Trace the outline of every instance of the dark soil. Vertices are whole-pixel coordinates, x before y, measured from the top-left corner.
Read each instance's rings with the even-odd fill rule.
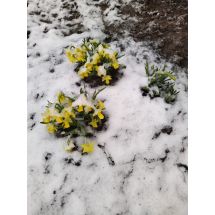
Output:
[[[188,61],[188,31],[187,27],[188,23],[188,0],[160,0],[162,1],[148,0],[143,1],[141,0],[134,0],[127,4],[123,3],[123,1],[120,1],[120,7],[118,7],[118,12],[123,19],[122,23],[115,22],[112,24],[106,23],[104,20],[105,28],[105,33],[113,38],[113,40],[124,36],[126,32],[136,41],[143,41],[148,42],[150,46],[156,50],[158,54],[170,61],[182,67],[187,67]],[[100,6],[101,9],[104,10],[110,5],[103,1]]]

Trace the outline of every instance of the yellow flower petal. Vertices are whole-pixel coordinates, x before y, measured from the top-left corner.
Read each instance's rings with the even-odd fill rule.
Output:
[[[64,93],[60,92],[58,95],[58,100],[60,104],[61,102],[61,104],[65,101],[65,97]]]
[[[98,127],[97,122],[97,121],[98,120],[94,119],[89,123],[93,128],[97,128]]]
[[[104,108],[105,110],[105,106],[104,103],[100,100],[99,99],[98,104],[99,109],[103,110]]]
[[[76,60],[71,50],[69,49],[66,50],[66,55],[70,62],[75,63],[76,61]]]
[[[63,121],[62,117],[58,116],[55,116],[55,119],[57,123],[62,123]]]
[[[83,153],[92,153],[94,150],[94,142],[89,142],[91,143],[86,143],[81,145],[83,150]]]
[[[99,114],[97,114],[100,119],[104,119],[104,116],[100,110],[98,113]]]
[[[54,133],[56,130],[55,126],[52,124],[48,124],[47,128],[49,133]]]
[[[119,65],[117,61],[114,61],[112,64],[112,65],[114,69],[118,69],[119,67]]]
[[[111,81],[112,79],[110,75],[107,75],[102,77],[102,81],[105,81],[106,84],[109,84],[110,83],[110,79]]]
[[[51,117],[49,116],[44,116],[43,119],[44,124],[45,123],[49,123],[51,121]]]
[[[64,128],[69,128],[70,126],[70,125],[69,121],[65,120],[64,123]]]
[[[79,112],[83,112],[83,110],[84,110],[82,105],[80,105],[77,110]]]

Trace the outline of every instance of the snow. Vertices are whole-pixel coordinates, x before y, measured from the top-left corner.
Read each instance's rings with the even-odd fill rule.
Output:
[[[39,123],[47,101],[55,101],[57,92],[62,91],[68,94],[79,92],[79,87],[75,84],[81,79],[74,71],[74,66],[66,58],[64,51],[66,47],[72,44],[79,45],[82,39],[89,36],[101,39],[105,38],[103,22],[100,15],[101,11],[92,1],[80,0],[76,1],[80,15],[77,19],[73,19],[71,23],[83,23],[83,33],[75,32],[68,36],[64,36],[62,32],[67,29],[65,20],[57,21],[59,17],[61,18],[67,13],[67,9],[62,9],[62,2],[58,0],[53,1],[47,0],[37,1],[29,1],[28,14],[39,9],[53,22],[49,24],[41,22],[41,15],[28,15],[28,28],[31,32],[28,41],[28,214],[73,214],[78,215],[85,214],[104,215],[108,214],[151,215],[178,215],[187,214],[187,173],[184,168],[178,166],[178,164],[187,164],[187,76],[186,71],[171,64],[162,59],[158,61],[157,55],[143,42],[136,43],[132,38],[121,39],[111,43],[111,47],[119,51],[120,44],[125,47],[124,56],[118,60],[127,66],[123,71],[124,75],[114,86],[109,86],[99,94],[98,99],[105,100],[106,111],[109,117],[107,124],[107,130],[97,133],[95,152],[83,157],[78,151],[70,154],[64,151],[66,139],[62,138],[58,139],[47,133],[45,126]],[[151,99],[141,95],[140,88],[148,83],[144,67],[146,60],[158,66],[166,63],[169,69],[176,69],[176,87],[180,92],[174,105],[166,104],[162,98]],[[155,133],[160,131],[166,125],[172,126],[173,130],[171,134],[161,133],[157,139],[152,139]],[[113,10],[106,18],[113,21],[118,19]],[[45,157],[46,153],[51,153],[51,157],[47,161]],[[50,15],[57,12],[57,20]],[[87,87],[88,91],[92,93],[94,89]],[[79,167],[74,164],[81,160]],[[70,163],[66,162],[65,158],[71,159]],[[50,31],[44,33],[46,26]],[[110,162],[110,158],[114,161],[115,166]],[[31,119],[33,112],[35,116]]]

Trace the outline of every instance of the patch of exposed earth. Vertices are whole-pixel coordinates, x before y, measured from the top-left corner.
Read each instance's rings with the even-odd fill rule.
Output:
[[[114,38],[124,37],[128,35],[132,37],[136,42],[145,41],[163,57],[172,62],[182,67],[187,67],[188,59],[187,53],[188,51],[188,46],[187,42],[188,38],[187,28],[188,22],[188,4],[187,0],[164,0],[160,1],[150,0],[135,0],[125,1],[119,0],[111,9],[112,1],[102,1],[99,5],[104,13],[105,33],[109,35]],[[107,16],[107,12],[114,9],[117,8],[117,13],[121,20],[110,23],[108,19],[105,18]]]

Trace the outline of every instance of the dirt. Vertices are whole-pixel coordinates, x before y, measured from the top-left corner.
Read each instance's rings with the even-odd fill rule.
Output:
[[[187,0],[160,0],[162,1],[148,0],[143,1],[141,0],[134,0],[127,4],[123,3],[123,1],[119,1],[120,5],[118,8],[118,13],[123,20],[123,22],[114,22],[112,25],[104,21],[105,27],[105,33],[113,38],[112,40],[125,36],[127,32],[136,41],[145,41],[163,57],[171,62],[176,64],[182,67],[187,67],[188,61],[188,31],[187,27],[188,23],[188,4]],[[109,3],[104,4],[104,0],[100,6],[101,10],[105,11],[109,7]]]

